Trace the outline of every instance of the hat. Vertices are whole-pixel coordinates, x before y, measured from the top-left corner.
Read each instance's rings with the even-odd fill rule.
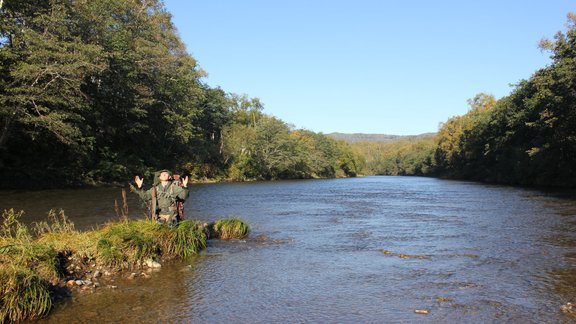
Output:
[[[163,170],[156,171],[154,174],[154,178],[153,185],[155,186],[159,184],[160,182],[159,178],[161,173],[164,172],[168,172],[169,175],[172,176],[172,172],[171,171],[166,169],[161,169]]]
[[[156,176],[159,177],[161,173],[166,172],[171,176],[172,176],[172,172],[170,170],[166,169],[161,169],[163,170],[160,170],[156,172]]]

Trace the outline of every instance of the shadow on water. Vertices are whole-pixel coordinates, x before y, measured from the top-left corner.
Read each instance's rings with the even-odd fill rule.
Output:
[[[118,289],[105,288],[77,293],[70,302],[60,305],[45,322],[58,322],[72,320],[79,322],[137,322],[255,323],[342,322],[571,322],[575,318],[560,311],[561,304],[576,301],[576,230],[576,197],[566,193],[413,177],[367,177],[352,179],[194,185],[186,206],[187,217],[207,221],[232,216],[240,217],[251,225],[253,231],[249,239],[237,241],[210,241],[207,249],[197,257],[183,262],[165,264],[160,271],[132,280],[120,277],[114,284]],[[34,215],[52,208],[64,208],[71,219],[86,228],[116,217],[113,208],[114,199],[120,199],[119,188],[77,192],[48,192],[49,199],[32,208],[25,192],[17,199],[0,194],[0,203],[20,201],[21,208]],[[129,194],[132,217],[141,217],[142,209],[137,212],[138,198]]]
[[[50,210],[58,211],[63,210],[66,216],[74,222],[76,229],[84,230],[104,223],[110,220],[118,220],[118,216],[115,210],[115,202],[122,206],[122,188],[114,187],[103,187],[99,188],[64,189],[59,190],[19,191],[8,191],[0,192],[0,210],[13,209],[17,211],[24,210],[22,221],[28,224],[41,221],[46,221]],[[145,216],[145,208],[137,195],[130,193],[128,189],[124,189],[127,193],[127,200],[132,218],[140,218]]]

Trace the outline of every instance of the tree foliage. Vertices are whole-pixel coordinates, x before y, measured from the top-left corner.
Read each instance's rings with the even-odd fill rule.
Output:
[[[295,130],[284,122],[272,116],[261,115],[251,124],[235,123],[226,128],[223,141],[226,160],[230,165],[230,177],[234,180],[242,180],[263,179],[267,180],[278,179],[357,176],[358,171],[355,164],[358,158],[347,143],[336,141],[322,134],[318,134],[305,130]]]
[[[359,142],[354,144],[354,148],[359,152],[358,154],[364,157],[364,163],[362,169],[363,174],[380,175],[430,175],[434,174],[435,167],[434,153],[438,144],[436,137],[432,135],[411,139],[404,139],[398,140],[388,143],[381,143]]]
[[[161,0],[97,0],[85,1],[63,0],[28,1],[6,0],[0,9],[0,171],[4,186],[12,187],[24,184],[67,185],[76,183],[122,181],[136,173],[149,175],[158,168],[170,168],[189,173],[196,177],[221,178],[231,176],[238,179],[298,177],[309,177],[315,173],[292,170],[301,167],[294,153],[302,149],[291,135],[291,129],[284,122],[263,113],[263,105],[258,98],[226,93],[223,89],[209,87],[202,80],[205,74],[192,56],[188,54]],[[323,172],[327,177],[336,174]]]

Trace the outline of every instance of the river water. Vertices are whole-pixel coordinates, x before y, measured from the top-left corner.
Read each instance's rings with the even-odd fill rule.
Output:
[[[568,323],[576,319],[560,311],[560,305],[576,301],[576,195],[572,192],[546,191],[416,177],[363,177],[349,179],[207,184],[194,184],[186,208],[187,217],[207,221],[233,216],[239,217],[251,224],[252,232],[246,240],[210,241],[206,250],[189,260],[165,264],[160,271],[151,272],[148,278],[116,279],[114,285],[76,294],[67,302],[56,307],[46,322],[154,322],[231,323],[322,323],[459,322]],[[70,191],[22,192],[4,192],[0,194],[0,208],[25,208],[24,221],[34,221],[51,208],[63,208],[79,228],[89,228],[114,217],[114,199],[121,200],[119,187]],[[131,217],[142,217],[143,211],[134,194],[128,193]]]

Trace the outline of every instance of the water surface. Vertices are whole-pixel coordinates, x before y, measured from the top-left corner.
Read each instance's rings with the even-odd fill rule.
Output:
[[[248,239],[239,241],[210,241],[207,249],[198,256],[183,262],[165,264],[161,271],[151,273],[149,278],[128,279],[120,278],[114,282],[118,289],[103,288],[74,295],[70,302],[60,305],[45,322],[182,322],[205,323],[372,323],[395,322],[512,322],[516,323],[569,322],[575,320],[560,311],[560,305],[576,299],[576,197],[570,193],[542,191],[418,177],[367,177],[348,179],[193,185],[190,199],[186,203],[187,217],[207,221],[233,216],[240,217],[252,225],[253,231]],[[94,204],[87,212],[72,208],[71,212],[84,229],[114,217],[113,200],[120,198],[119,188],[82,191],[72,195],[76,201],[89,197]],[[141,217],[142,211],[136,198],[132,198],[134,217]],[[10,193],[0,195],[0,203],[6,206]],[[417,314],[414,310],[428,310],[428,315]]]

